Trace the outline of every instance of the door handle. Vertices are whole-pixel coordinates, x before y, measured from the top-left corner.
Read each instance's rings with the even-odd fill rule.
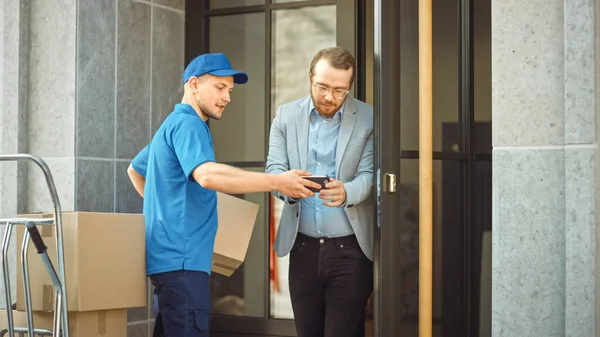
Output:
[[[391,173],[385,173],[383,179],[384,184],[383,188],[384,192],[389,193],[387,194],[392,194],[396,192],[396,187],[397,183],[396,179],[396,175]]]

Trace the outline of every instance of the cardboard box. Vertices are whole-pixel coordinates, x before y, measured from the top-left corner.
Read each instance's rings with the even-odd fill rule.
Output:
[[[115,309],[117,310],[74,312],[69,313],[69,327],[70,337],[127,337],[127,309]],[[34,328],[41,329],[53,330],[53,322],[54,312],[33,312],[33,318]],[[15,327],[27,328],[27,317],[25,312],[13,310],[13,321]],[[8,328],[7,323],[7,315],[6,310],[0,310],[0,331]]]
[[[90,311],[136,307],[143,307],[147,305],[147,280],[145,270],[145,228],[143,215],[85,212],[62,212],[64,254],[67,283],[68,311]],[[34,245],[30,241],[28,254],[32,306],[34,311],[54,311],[54,288],[45,266],[36,251]],[[20,254],[25,226],[17,226],[17,310],[25,310],[24,295]],[[37,226],[47,247],[47,252],[58,274],[54,226]],[[21,217],[53,217],[53,214],[34,214]]]
[[[241,265],[245,258],[258,213],[259,205],[250,202],[227,194],[217,192],[217,196],[218,228],[215,241],[212,271],[219,274],[227,276],[231,276],[236,269]]]

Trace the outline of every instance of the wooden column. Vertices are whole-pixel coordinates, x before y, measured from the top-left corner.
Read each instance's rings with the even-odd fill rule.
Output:
[[[432,199],[432,79],[432,0],[419,0],[419,125],[419,250],[419,337],[432,337],[432,332]]]

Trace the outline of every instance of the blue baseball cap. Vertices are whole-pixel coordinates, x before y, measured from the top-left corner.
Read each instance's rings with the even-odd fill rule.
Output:
[[[184,85],[191,77],[198,77],[207,73],[216,76],[224,77],[227,76],[233,76],[235,84],[245,84],[248,80],[248,76],[246,73],[232,69],[231,65],[224,53],[214,53],[212,54],[203,54],[198,56],[191,61],[184,71],[182,76]]]

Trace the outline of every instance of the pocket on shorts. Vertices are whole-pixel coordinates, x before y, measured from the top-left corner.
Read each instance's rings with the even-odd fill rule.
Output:
[[[209,314],[207,311],[203,310],[195,310],[193,314],[194,314],[195,325],[198,330],[203,331],[208,331],[209,329],[209,325],[210,319]]]

